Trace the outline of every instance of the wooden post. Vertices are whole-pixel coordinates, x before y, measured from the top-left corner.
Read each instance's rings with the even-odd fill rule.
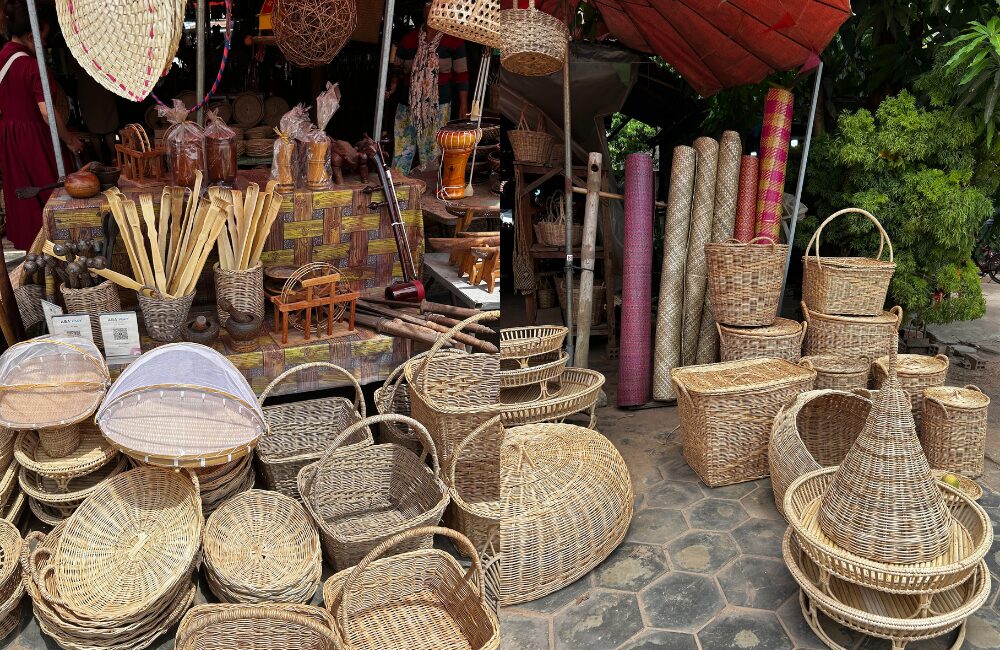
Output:
[[[602,177],[602,154],[591,151],[588,162],[587,193],[585,207],[581,249],[581,267],[579,309],[577,315],[577,342],[576,340],[574,367],[589,368],[589,345],[593,308],[593,292],[598,212]],[[604,242],[607,247],[611,242]]]

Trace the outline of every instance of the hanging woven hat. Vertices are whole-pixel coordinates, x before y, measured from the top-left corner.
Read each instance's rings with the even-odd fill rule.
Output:
[[[288,61],[297,66],[307,68],[325,65],[332,61],[349,39],[357,26],[357,12],[355,0],[277,0],[272,16],[273,32],[279,48]]]
[[[881,386],[863,429],[837,471],[821,502],[818,520],[821,530],[840,547],[863,558],[886,563],[905,564],[925,562],[942,555],[950,545],[954,528],[940,489],[936,484],[916,434],[909,399],[901,387],[896,373],[897,357],[895,340],[890,353],[888,381]]]
[[[568,50],[568,29],[562,21],[551,15],[535,8],[535,0],[529,0],[527,9],[516,8],[502,11],[500,19],[501,53],[501,65],[510,72],[526,76],[544,76],[562,69]]]
[[[500,26],[500,0],[433,0],[428,17],[428,25],[432,28],[453,36],[485,45],[491,48],[501,47]]]

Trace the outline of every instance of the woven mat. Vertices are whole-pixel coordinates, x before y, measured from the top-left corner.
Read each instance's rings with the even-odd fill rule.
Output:
[[[670,370],[680,365],[680,349],[683,312],[684,272],[687,256],[687,246],[697,154],[693,148],[686,146],[678,146],[674,150],[668,199],[656,328],[656,336],[653,381],[653,399],[658,400],[675,400],[676,396],[670,377]]]
[[[684,312],[681,346],[681,361],[684,366],[696,364],[698,339],[707,286],[706,259],[703,246],[711,240],[714,209],[714,201],[719,145],[713,138],[701,137],[693,143],[698,156],[695,178],[691,222],[688,239],[688,250],[685,274]]]
[[[760,146],[760,166],[758,182],[755,235],[770,237],[774,242],[779,242],[782,203],[791,129],[794,97],[789,90],[778,88],[771,88],[766,95]]]
[[[632,406],[645,404],[651,397],[651,359],[650,340],[651,318],[651,277],[653,234],[653,207],[654,175],[652,158],[647,154],[630,154],[625,161],[625,202],[622,291],[619,369],[618,406]]]
[[[736,218],[734,228],[734,237],[744,243],[748,243],[754,236],[756,212],[756,200],[758,180],[759,160],[756,156],[742,155],[740,165]]]

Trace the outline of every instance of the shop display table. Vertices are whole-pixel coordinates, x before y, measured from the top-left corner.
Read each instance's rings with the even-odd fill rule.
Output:
[[[449,291],[459,305],[482,310],[500,310],[500,283],[496,283],[492,293],[486,290],[486,283],[482,282],[474,287],[469,284],[467,275],[459,278],[457,268],[449,263],[448,253],[426,253],[424,260],[425,275],[434,279]]]

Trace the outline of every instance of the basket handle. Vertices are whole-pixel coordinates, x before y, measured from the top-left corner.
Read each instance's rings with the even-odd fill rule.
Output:
[[[330,626],[318,622],[312,618],[296,612],[266,605],[255,605],[247,604],[221,610],[217,610],[202,616],[191,618],[186,617],[178,631],[175,648],[186,647],[185,643],[195,635],[212,626],[224,623],[249,619],[259,621],[277,620],[303,627],[327,640],[329,647],[336,648],[341,647],[340,643]]]
[[[903,309],[900,305],[896,305],[891,308],[887,311],[892,314],[896,316],[896,322],[895,329],[898,331],[902,321],[904,313]]]
[[[443,346],[450,342],[455,334],[463,330],[466,325],[477,323],[484,320],[492,321],[500,318],[501,312],[498,310],[481,312],[465,319],[440,336],[428,352],[422,363],[417,368],[414,373],[414,380],[422,379],[421,389],[426,393],[426,374],[423,372]]]
[[[804,320],[801,324],[802,326],[800,334],[799,342],[798,343],[800,349],[804,342],[808,326],[808,322]]]
[[[894,256],[892,243],[880,222],[868,211],[858,208],[846,208],[836,212],[825,219],[810,239],[804,256],[808,257],[810,249],[815,245],[815,258],[819,267],[822,267],[819,249],[819,243],[821,232],[826,225],[838,216],[849,213],[858,213],[863,215],[871,221],[877,228],[880,234],[880,244],[875,259],[880,259],[882,255],[885,245],[888,244],[889,254],[889,262],[894,262]]]
[[[448,466],[447,476],[450,486],[455,486],[455,474],[459,458],[465,447],[473,440],[494,426],[499,425],[502,418],[498,415],[482,423],[459,443],[452,451],[452,455]]]
[[[319,460],[304,467],[299,472],[299,476],[308,467],[316,466],[317,471],[304,478],[303,483],[299,491],[304,498],[312,494],[312,488],[318,473],[318,467],[330,460],[339,447],[358,431],[363,429],[367,430],[367,435],[365,440],[366,446],[373,446],[374,442],[369,425],[375,422],[379,422],[383,416],[374,416],[369,418],[365,418],[347,427],[327,446]]]
[[[405,376],[405,369],[407,364],[404,363],[397,366],[387,377],[384,383],[385,390],[384,394],[386,403],[391,404],[394,398],[396,392],[400,387]],[[442,354],[464,354],[464,352],[453,348],[447,348],[441,351]],[[429,353],[425,351],[410,357],[410,361],[424,358]]]
[[[811,360],[806,358],[801,358],[798,363],[799,366],[807,369],[815,371],[815,367]]]
[[[934,358],[943,362],[944,362],[946,366],[950,365],[950,360],[948,356],[943,354],[938,353]]]
[[[347,639],[348,614],[352,589],[368,566],[398,545],[416,538],[432,535],[438,535],[450,538],[459,552],[471,559],[471,566],[464,579],[472,586],[482,602],[485,598],[484,586],[485,582],[479,555],[470,540],[459,532],[438,526],[424,526],[399,533],[385,540],[373,549],[352,569],[345,581],[342,589],[340,606],[337,613],[338,621],[343,636]]]
[[[28,538],[26,538],[24,545],[25,552],[22,556],[22,567],[25,573],[29,576],[44,599],[48,602],[68,608],[67,603],[62,599],[49,592],[45,582],[45,577],[56,568],[50,563],[39,571],[40,558],[46,557],[51,558],[52,551],[42,547],[37,547],[32,551],[28,551]],[[36,532],[29,535],[29,537],[37,533],[40,537],[39,542],[44,540],[45,536]]]
[[[973,390],[978,392],[983,393],[982,389],[977,386],[978,385],[971,384],[967,384],[962,387],[969,390]]]
[[[521,130],[530,131],[530,127],[527,122],[525,115],[526,110],[528,105],[526,104],[522,108],[520,114],[519,119],[516,126],[514,130]]]
[[[809,322],[810,318],[810,312],[804,300],[800,300],[800,305],[803,315],[805,322]]]
[[[764,241],[764,245],[770,244],[772,251],[776,249],[776,243],[771,237],[765,236],[757,236],[746,242],[744,242],[734,237],[728,238],[720,243],[729,244],[734,244],[742,246],[748,246],[754,244],[760,240]]]
[[[320,361],[301,364],[293,367],[280,374],[272,380],[262,392],[258,399],[258,406],[263,407],[264,402],[274,388],[286,378],[303,370],[318,367],[325,367],[339,373],[349,379],[355,390],[354,406],[363,419],[366,415],[366,410],[365,401],[361,386],[352,373],[333,363]]]

